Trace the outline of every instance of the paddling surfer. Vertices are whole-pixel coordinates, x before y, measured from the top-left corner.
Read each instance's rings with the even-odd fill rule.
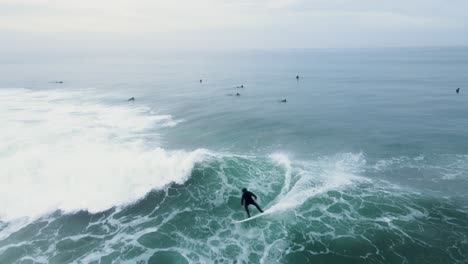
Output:
[[[245,208],[249,219],[250,217],[250,213],[248,207],[248,206],[252,204],[253,205],[262,213],[264,212],[262,210],[256,202],[257,196],[251,192],[246,189],[248,188],[244,188],[243,187],[242,192],[241,206]]]

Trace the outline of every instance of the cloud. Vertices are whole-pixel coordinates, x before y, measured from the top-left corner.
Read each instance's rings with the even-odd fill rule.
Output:
[[[392,46],[396,43],[414,45],[418,43],[431,45],[430,36],[444,33],[448,44],[460,44],[468,39],[468,29],[468,23],[465,18],[465,11],[468,7],[466,0],[453,0],[449,3],[441,0],[414,0],[410,1],[396,0],[391,1],[375,0],[191,0],[88,0],[73,1],[53,0],[0,0],[0,34],[12,36],[8,43],[15,43],[14,36],[23,34],[53,40],[51,36],[75,34],[78,42],[91,37],[102,36],[110,36],[138,41],[138,39],[158,43],[173,43],[167,46],[176,46],[183,42],[188,46],[193,46],[190,42],[209,47],[214,45],[228,47],[248,46],[253,48],[270,47],[282,47],[353,46],[360,45],[365,42],[350,36],[359,36],[367,40],[367,44],[378,43],[387,40]],[[409,38],[411,34],[418,36],[420,40]],[[383,36],[377,41],[375,35]]]
[[[186,0],[166,1],[121,0],[109,1],[92,1],[88,0],[72,1],[17,0],[11,1],[0,0],[0,8],[2,16],[0,18],[0,30],[12,30],[42,32],[84,31],[93,32],[160,32],[176,30],[216,28],[244,24],[250,22],[247,16],[237,13],[227,3],[212,0],[190,1]]]

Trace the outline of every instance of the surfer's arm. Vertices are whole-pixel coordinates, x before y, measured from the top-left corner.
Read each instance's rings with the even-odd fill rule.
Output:
[[[255,194],[251,193],[251,195],[255,198],[253,199],[257,200],[257,196]]]

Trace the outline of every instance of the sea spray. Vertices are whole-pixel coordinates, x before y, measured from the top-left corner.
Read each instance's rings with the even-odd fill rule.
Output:
[[[168,115],[151,115],[147,108],[128,105],[118,105],[110,106],[95,100],[88,95],[89,101],[76,100],[83,94],[70,92],[66,93],[58,91],[34,92],[24,89],[2,89],[0,95],[4,101],[0,106],[0,117],[3,123],[0,132],[0,166],[1,170],[0,185],[0,216],[2,221],[22,217],[37,217],[45,213],[55,210],[71,211],[83,209],[92,212],[98,212],[111,207],[134,202],[153,189],[161,189],[171,183],[182,184],[189,176],[195,163],[204,159],[209,152],[202,149],[191,151],[169,151],[159,147],[158,127],[172,126],[178,123]],[[150,138],[151,144],[144,144],[141,139],[142,135]]]

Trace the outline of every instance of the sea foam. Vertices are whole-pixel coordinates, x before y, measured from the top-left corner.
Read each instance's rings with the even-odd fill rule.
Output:
[[[273,161],[285,168],[284,179],[284,183],[280,193],[275,200],[271,203],[267,213],[273,213],[295,208],[301,205],[309,199],[318,195],[347,186],[357,181],[361,181],[366,180],[358,175],[365,164],[364,154],[345,153],[329,157],[320,157],[312,161],[294,161],[298,164],[294,164],[286,154],[280,153],[275,153],[270,156]]]
[[[87,210],[91,212],[101,211],[114,206],[134,202],[153,189],[160,189],[172,183],[183,183],[188,178],[195,163],[205,158],[208,154],[207,150],[183,151],[185,150],[169,151],[159,147],[158,127],[175,126],[181,120],[173,120],[170,115],[159,115],[152,113],[149,109],[125,102],[115,105],[104,104],[99,98],[91,96],[92,92],[34,91],[23,89],[1,89],[0,119],[3,123],[0,133],[0,220],[5,221],[22,217],[36,217],[58,209],[64,211]]]

